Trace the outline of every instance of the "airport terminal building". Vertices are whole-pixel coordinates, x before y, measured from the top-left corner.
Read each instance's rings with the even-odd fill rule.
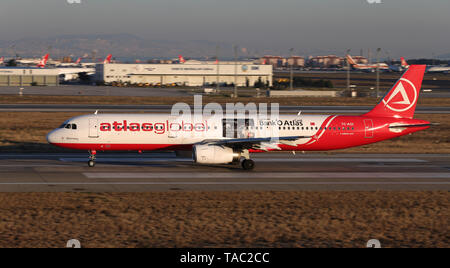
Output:
[[[273,66],[269,65],[257,65],[252,62],[246,63],[240,62],[237,64],[231,64],[227,63],[219,64],[209,63],[187,64],[97,64],[96,69],[96,81],[110,84],[117,82],[135,84],[162,85],[174,85],[196,87],[213,85],[219,80],[221,84],[233,84],[236,76],[238,86],[254,86],[256,82],[260,81],[266,84],[272,85],[273,77]]]
[[[0,68],[0,86],[30,86],[34,85],[39,86],[59,86],[59,73],[58,69],[46,69],[36,68],[14,67],[6,67],[4,68]]]

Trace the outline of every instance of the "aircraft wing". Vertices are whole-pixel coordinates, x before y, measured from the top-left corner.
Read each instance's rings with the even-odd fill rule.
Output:
[[[311,138],[310,136],[290,136],[286,137],[280,137],[277,139],[272,137],[264,138],[258,138],[236,139],[210,140],[203,141],[201,144],[205,144],[212,145],[227,147],[235,149],[250,149],[267,151],[270,149],[281,150],[278,146],[280,144],[291,146],[297,146],[296,140],[302,139]]]

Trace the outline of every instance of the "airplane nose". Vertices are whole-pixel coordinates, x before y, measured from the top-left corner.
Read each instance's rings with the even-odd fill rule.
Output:
[[[55,130],[51,132],[47,135],[47,141],[49,144],[53,144],[57,142],[57,133],[56,135],[57,130]]]

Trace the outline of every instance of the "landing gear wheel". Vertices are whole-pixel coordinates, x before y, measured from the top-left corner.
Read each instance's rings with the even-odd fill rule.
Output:
[[[242,164],[243,169],[246,170],[250,171],[254,169],[255,167],[255,163],[254,161],[250,159],[247,159],[243,161]]]
[[[88,166],[92,168],[95,167],[96,163],[96,156],[97,152],[94,150],[90,150],[89,153],[89,157]]]

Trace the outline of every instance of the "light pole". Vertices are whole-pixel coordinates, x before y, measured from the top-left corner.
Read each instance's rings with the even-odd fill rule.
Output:
[[[350,56],[351,49],[348,49],[347,52],[346,56],[347,68],[347,91],[350,91],[350,63],[347,56]]]
[[[216,93],[219,93],[220,91],[220,63],[219,59],[220,47],[221,46],[217,45],[216,50],[216,56],[217,70],[217,74],[216,89]]]
[[[293,69],[294,61],[293,54],[294,48],[291,48],[290,51],[290,58],[291,62],[290,67],[290,90],[293,90],[294,86],[293,75]],[[289,61],[288,62],[289,64]]]
[[[377,51],[377,66],[376,70],[377,74],[376,89],[376,95],[377,99],[379,97],[380,85],[380,61],[379,57],[380,57],[381,48],[378,48]]]
[[[235,69],[235,75],[234,92],[234,98],[237,98],[238,96],[238,88],[237,84],[238,80],[238,47],[237,45],[234,45],[234,51]]]

